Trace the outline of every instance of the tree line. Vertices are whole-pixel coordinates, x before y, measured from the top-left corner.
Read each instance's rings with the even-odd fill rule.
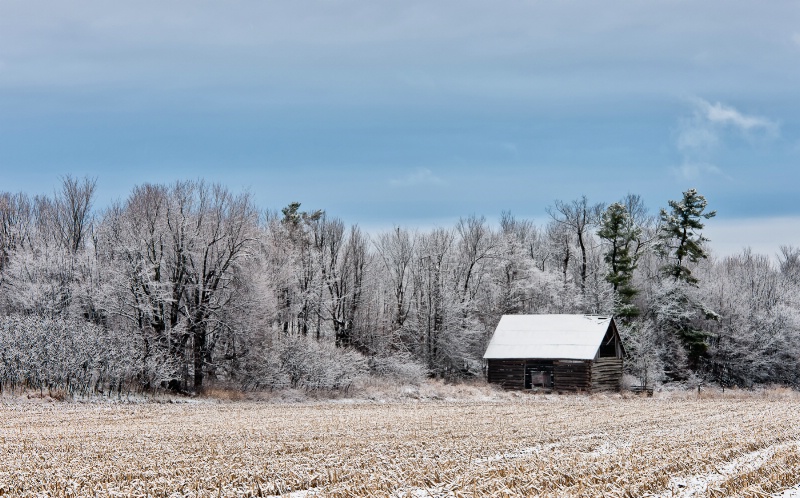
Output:
[[[240,389],[302,388],[347,389],[363,376],[374,375],[405,382],[431,376],[455,380],[483,375],[482,354],[502,313],[576,313],[615,314],[621,326],[629,373],[645,385],[665,381],[708,382],[744,386],[765,383],[797,385],[800,368],[800,250],[784,246],[776,261],[746,249],[734,257],[714,258],[701,231],[714,215],[703,196],[691,189],[654,215],[635,194],[608,205],[583,198],[555,202],[548,208],[549,220],[541,226],[504,212],[496,226],[477,216],[463,217],[454,226],[422,231],[400,226],[371,235],[321,210],[306,210],[297,202],[276,211],[260,211],[249,194],[200,181],[137,185],[126,199],[99,210],[93,209],[96,181],[67,176],[52,197],[0,192],[0,388],[60,389],[73,393],[152,391],[201,392],[212,382]]]

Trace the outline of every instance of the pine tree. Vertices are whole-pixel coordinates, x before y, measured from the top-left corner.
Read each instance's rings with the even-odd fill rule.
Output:
[[[638,292],[632,285],[633,272],[636,267],[636,263],[631,252],[631,245],[641,234],[641,229],[635,226],[625,206],[620,203],[614,203],[608,207],[602,216],[597,235],[608,243],[608,249],[604,256],[604,260],[608,265],[608,272],[605,278],[612,285],[618,301],[615,314],[626,320],[639,314],[638,310],[632,303],[633,299]]]
[[[682,201],[668,201],[672,212],[663,209],[659,212],[662,224],[656,249],[657,253],[668,260],[668,264],[662,267],[663,274],[673,279],[664,285],[661,307],[669,312],[660,313],[662,322],[668,329],[672,329],[684,346],[689,362],[688,366],[696,371],[699,367],[701,358],[706,357],[708,333],[702,329],[698,319],[718,319],[718,315],[693,296],[692,287],[697,287],[698,279],[694,276],[688,266],[708,257],[703,245],[708,240],[701,235],[700,230],[705,227],[701,220],[714,218],[716,211],[706,212],[707,200],[694,189],[690,189],[683,193]]]
[[[701,220],[713,218],[716,214],[716,210],[704,214],[707,203],[705,197],[697,193],[696,189],[690,189],[684,193],[681,201],[668,201],[672,212],[662,209],[660,213],[662,224],[656,249],[661,256],[670,259],[669,263],[662,268],[662,272],[666,275],[690,284],[697,284],[697,280],[692,274],[688,264],[707,258],[707,254],[703,247],[703,243],[709,241],[698,232],[705,227]]]

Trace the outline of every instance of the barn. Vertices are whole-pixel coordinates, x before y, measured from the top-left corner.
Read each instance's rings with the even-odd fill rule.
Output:
[[[566,314],[542,314],[538,315],[503,315],[489,343],[484,358],[487,362],[487,377],[489,382],[501,385],[504,389],[566,392],[591,392],[621,389],[624,351],[614,319],[609,316]]]

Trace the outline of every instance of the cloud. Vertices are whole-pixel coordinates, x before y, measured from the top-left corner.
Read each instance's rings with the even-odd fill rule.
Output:
[[[780,131],[780,125],[778,121],[771,120],[765,117],[745,114],[732,106],[718,102],[712,103],[700,98],[690,99],[694,110],[690,116],[682,120],[678,137],[678,147],[683,150],[695,148],[707,148],[721,144],[724,140],[743,137],[750,140],[760,138],[772,139],[778,136]]]
[[[445,183],[442,179],[436,176],[430,169],[424,168],[417,168],[415,171],[401,178],[392,179],[390,182],[393,187],[408,187],[428,185],[444,185]]]
[[[742,113],[733,107],[724,105],[718,102],[713,104],[699,98],[697,104],[702,116],[708,123],[733,127],[745,132],[756,131],[760,130],[770,133],[778,132],[778,123],[759,116],[749,116]]]
[[[712,127],[690,120],[685,120],[681,126],[677,138],[676,145],[680,151],[689,151],[705,149],[710,149],[717,146],[720,141],[718,134]]]
[[[795,32],[792,36],[792,40],[799,48],[800,46],[800,32],[796,33]]]
[[[690,180],[695,180],[708,175],[716,175],[732,180],[723,170],[714,164],[718,151],[731,142],[744,140],[748,142],[773,139],[779,136],[780,124],[776,121],[760,116],[746,114],[732,106],[718,102],[712,103],[700,98],[690,99],[693,108],[691,114],[681,119],[676,136],[675,145],[682,157],[681,165],[672,170],[677,176]]]
[[[730,176],[726,175],[718,166],[709,163],[695,162],[688,162],[684,161],[679,167],[674,168],[673,172],[678,178],[693,181],[705,176],[720,176],[730,180]]]

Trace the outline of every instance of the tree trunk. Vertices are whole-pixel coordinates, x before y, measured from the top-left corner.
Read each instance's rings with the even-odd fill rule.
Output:
[[[207,336],[204,324],[199,324],[192,327],[193,345],[193,360],[194,368],[193,391],[198,394],[202,393],[203,387],[204,373],[203,369],[206,352],[206,342]]]

